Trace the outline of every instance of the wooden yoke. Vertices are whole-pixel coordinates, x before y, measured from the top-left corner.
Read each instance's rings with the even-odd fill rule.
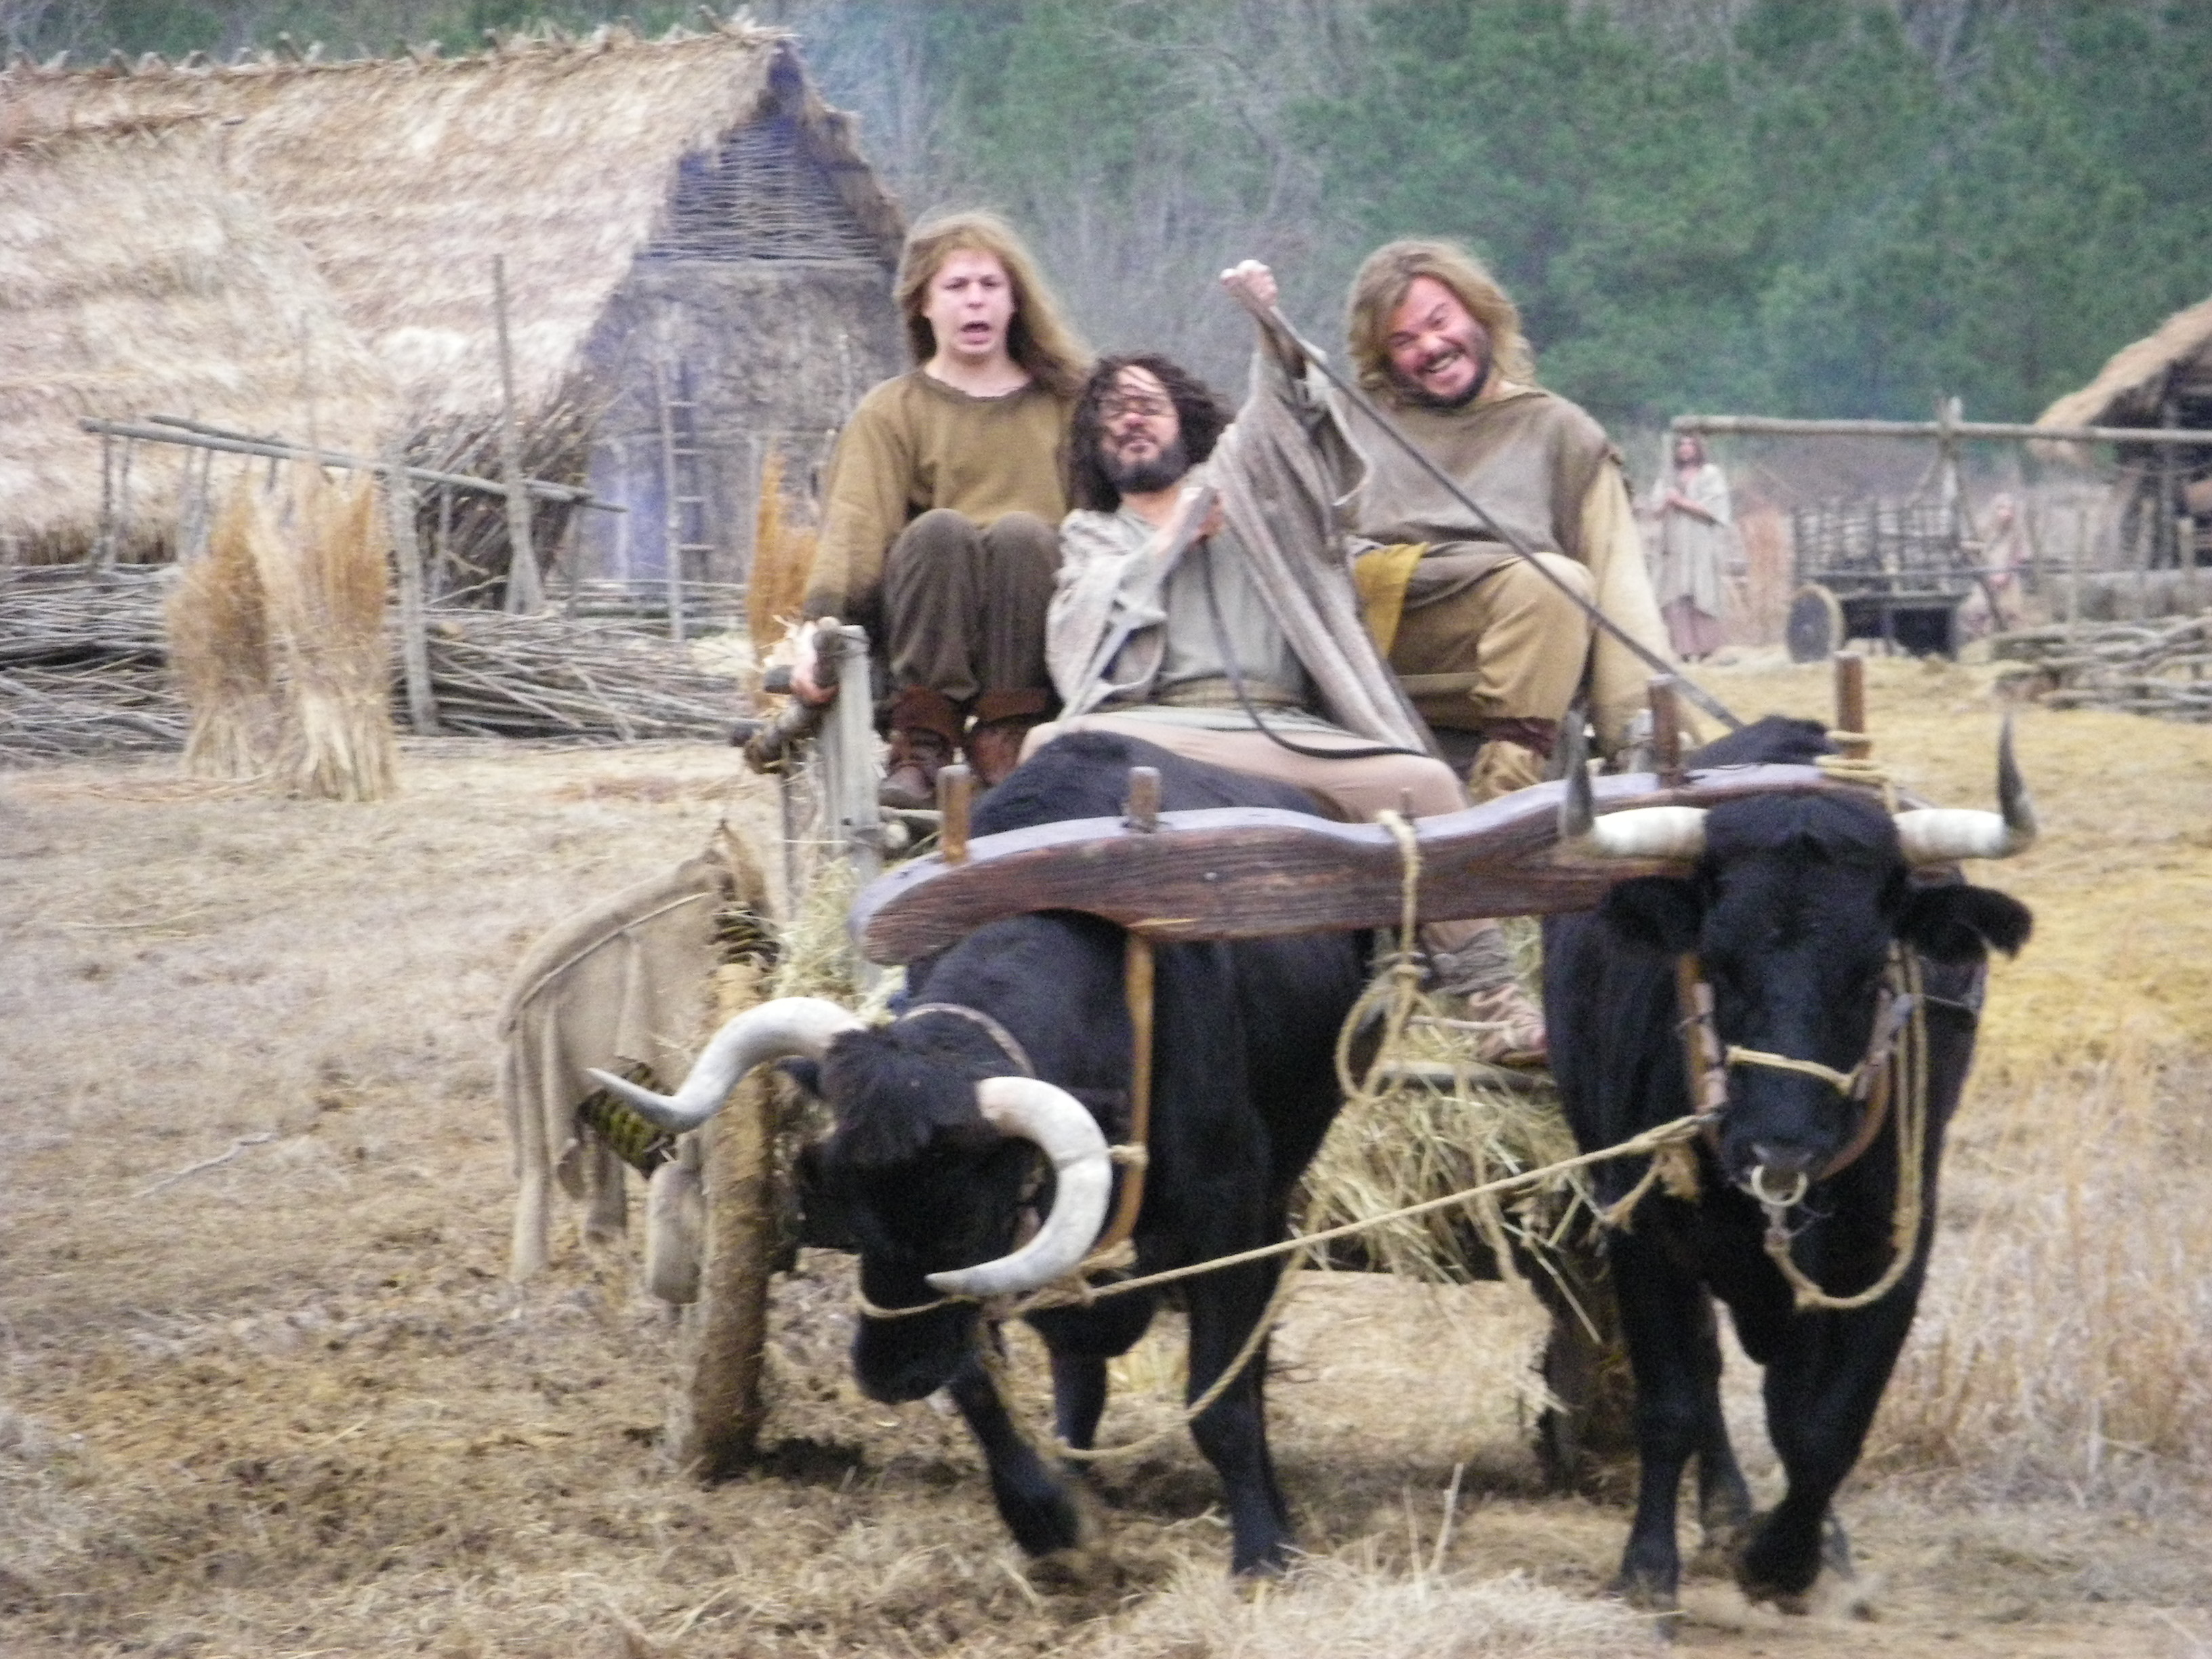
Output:
[[[1143,831],[1116,817],[1068,821],[975,838],[958,866],[938,855],[913,860],[872,883],[855,897],[848,925],[862,954],[879,963],[903,963],[950,945],[985,923],[1042,909],[1071,909],[1092,914],[1152,941],[1212,940],[1396,926],[1401,915],[1405,868],[1398,845],[1380,824],[1350,825],[1277,809],[1224,808],[1159,813],[1157,831]],[[1587,857],[1556,847],[1563,783],[1540,784],[1458,812],[1416,820],[1413,829],[1420,861],[1419,911],[1422,921],[1569,912],[1592,908],[1618,880],[1674,871],[1668,863]],[[1710,806],[1759,793],[1857,793],[1814,767],[1765,765],[1700,770],[1672,788],[1649,773],[1595,779],[1597,811],[1672,805]]]

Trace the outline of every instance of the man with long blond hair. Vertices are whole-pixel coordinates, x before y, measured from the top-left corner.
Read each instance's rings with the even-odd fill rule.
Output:
[[[1575,404],[1540,388],[1515,304],[1479,260],[1450,242],[1407,239],[1370,254],[1354,278],[1346,315],[1351,357],[1359,380],[1413,441],[1498,522],[1519,536],[1568,592],[1532,567],[1398,447],[1356,414],[1345,418],[1369,468],[1349,507],[1358,575],[1371,623],[1410,699],[1449,752],[1473,756],[1470,789],[1480,800],[1540,781],[1587,665],[1592,682],[1592,712],[1602,744],[1618,750],[1644,701],[1645,666],[1617,641],[1599,634],[1570,592],[1592,603],[1636,640],[1663,655],[1668,640],[1650,585],[1619,455],[1597,422]]]
[[[842,433],[827,479],[823,525],[804,610],[807,617],[834,617],[866,626],[889,663],[890,753],[883,797],[886,805],[920,807],[933,799],[936,772],[962,749],[987,785],[1012,769],[1027,731],[1056,708],[1044,657],[1045,620],[1060,558],[1057,526],[1066,508],[1062,461],[1069,420],[1088,360],[1015,231],[996,215],[969,210],[921,224],[907,240],[895,289],[916,368],[869,391]],[[801,696],[828,701],[805,657],[793,675]]]

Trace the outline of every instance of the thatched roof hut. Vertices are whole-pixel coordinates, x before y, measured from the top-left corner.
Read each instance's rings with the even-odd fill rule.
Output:
[[[2125,563],[2146,568],[2207,562],[2212,546],[2206,527],[2212,520],[2212,298],[2169,316],[2155,332],[2118,350],[2088,385],[2057,400],[2038,417],[2037,425],[2057,428],[2092,426],[2179,428],[2208,432],[2207,446],[2118,446],[2119,531]]]
[[[581,478],[634,508],[628,515],[586,514],[602,559],[644,577],[661,567],[670,520],[698,576],[742,578],[762,445],[803,434],[808,453],[898,356],[889,284],[903,221],[858,153],[849,118],[827,109],[807,81],[788,35],[733,22],[649,42],[615,26],[583,38],[518,36],[477,56],[325,63],[271,56],[227,67],[161,64],[70,72],[17,64],[0,76],[0,103],[20,126],[206,115],[222,129],[228,173],[310,257],[348,322],[395,380],[418,455],[469,471],[489,468],[501,397],[491,265],[503,259],[511,316],[514,392],[532,471]]]
[[[181,449],[147,447],[134,453],[127,478],[114,448],[79,428],[84,416],[124,420],[163,412],[245,429],[313,434],[330,447],[374,447],[398,413],[392,380],[343,319],[335,297],[301,247],[279,230],[260,199],[224,181],[208,121],[94,125],[0,145],[0,562],[47,562],[84,557],[112,526],[121,559],[161,558],[170,550],[180,509],[196,511]]]

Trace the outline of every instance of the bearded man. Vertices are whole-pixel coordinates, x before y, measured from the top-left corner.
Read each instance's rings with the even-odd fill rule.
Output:
[[[1534,568],[1400,449],[1354,414],[1346,416],[1368,468],[1348,507],[1357,574],[1371,625],[1406,692],[1450,755],[1475,754],[1469,786],[1479,801],[1542,780],[1566,709],[1589,667],[1592,717],[1603,747],[1620,750],[1644,702],[1649,669],[1618,641],[1597,633],[1574,596],[1593,603],[1630,636],[1663,656],[1668,641],[1650,584],[1619,454],[1595,421],[1575,404],[1540,387],[1515,304],[1478,260],[1449,242],[1407,240],[1389,243],[1366,259],[1352,285],[1346,328],[1357,378],[1401,431],[1498,522],[1519,536],[1557,582]]]
[[[993,214],[965,211],[918,226],[907,240],[895,287],[916,368],[869,391],[842,434],[825,486],[823,522],[803,613],[860,623],[888,659],[890,745],[883,804],[919,808],[933,802],[936,772],[962,748],[984,782],[995,782],[1017,763],[1023,736],[1055,707],[1043,655],[1044,618],[1060,556],[1056,527],[1066,509],[1062,455],[1067,422],[1088,355],[1064,322],[1030,254],[1010,227]],[[802,698],[820,704],[835,695],[817,681],[809,631],[803,631],[793,683]]]
[[[1183,756],[1303,787],[1353,823],[1402,805],[1416,817],[1455,812],[1468,804],[1455,771],[1430,751],[1424,730],[1376,653],[1335,537],[1331,508],[1358,463],[1338,438],[1321,391],[1293,374],[1291,357],[1264,337],[1249,397],[1233,421],[1216,394],[1166,358],[1145,353],[1099,362],[1078,398],[1070,434],[1073,510],[1061,527],[1062,562],[1050,611],[1047,658],[1067,714],[1030,734],[1028,752],[1067,732],[1103,730],[1142,738]],[[1430,987],[1484,1026],[1480,1056],[1498,1062],[1539,1061],[1546,1053],[1541,1018],[1515,979],[1510,956],[1494,921],[1432,923],[1421,930]],[[1265,267],[1249,264],[1224,274],[1224,283],[1271,306],[1274,283]]]

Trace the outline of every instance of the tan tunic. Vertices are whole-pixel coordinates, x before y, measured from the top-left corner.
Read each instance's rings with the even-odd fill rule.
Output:
[[[998,398],[977,398],[944,385],[918,368],[875,386],[862,400],[839,440],[825,490],[824,520],[805,600],[805,616],[835,616],[873,626],[885,552],[910,520],[933,508],[950,508],[987,526],[1011,512],[1023,511],[1055,525],[1066,511],[1062,461],[1073,403],[1033,383]]]
[[[1502,394],[1452,410],[1406,404],[1388,410],[1400,428],[1498,521],[1538,550],[1554,550],[1589,568],[1600,611],[1638,642],[1671,660],[1667,635],[1653,595],[1618,455],[1595,420],[1571,402],[1541,389],[1507,385]],[[1427,550],[1407,589],[1408,606],[1452,590],[1513,556],[1468,510],[1356,410],[1343,409],[1338,416],[1368,468],[1347,508],[1355,547],[1425,543]],[[1616,641],[1601,634],[1593,650],[1593,713],[1602,742],[1617,747],[1644,702],[1650,668]]]

